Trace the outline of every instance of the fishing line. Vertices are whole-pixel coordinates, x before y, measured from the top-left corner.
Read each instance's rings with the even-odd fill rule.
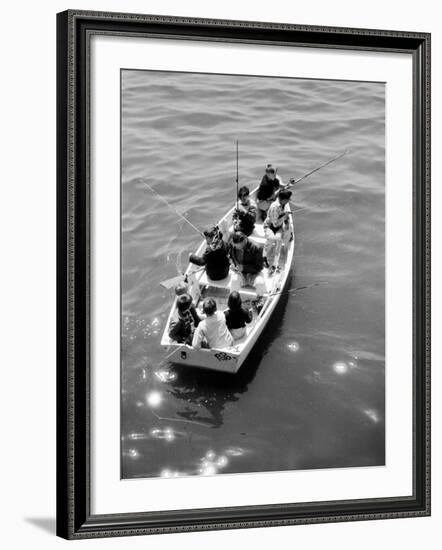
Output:
[[[173,417],[163,417],[159,415],[151,408],[152,409],[150,409],[152,413],[157,419],[162,421],[163,420],[173,422],[180,422],[192,424],[195,424],[209,429],[211,426],[206,424],[202,422],[184,419],[181,419]]]
[[[183,220],[202,236],[204,237],[204,234],[182,214],[164,197],[159,193],[150,185],[145,181],[145,180],[141,179],[139,180],[146,185],[151,191],[154,195],[155,195],[162,201],[172,210]]]
[[[268,297],[277,295],[290,294],[294,292],[311,288],[317,286],[330,284],[329,283],[328,281],[324,281],[322,282],[318,282],[303,286],[297,287],[293,289],[290,289],[286,291],[282,291],[274,293],[269,294]]]

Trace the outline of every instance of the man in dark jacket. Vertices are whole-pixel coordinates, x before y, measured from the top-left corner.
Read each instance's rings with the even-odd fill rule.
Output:
[[[208,278],[215,281],[224,279],[228,276],[230,264],[228,254],[228,247],[222,238],[222,234],[219,230],[218,226],[213,226],[203,232],[206,239],[207,245],[205,250],[201,257],[195,254],[190,254],[189,259],[191,263],[205,267]]]
[[[254,286],[258,297],[261,297],[265,291],[265,287],[264,280],[261,273],[264,265],[262,249],[247,238],[247,236],[240,232],[235,232],[232,237],[230,248],[230,256],[235,273],[232,278],[231,291],[239,291],[240,287],[245,286]]]

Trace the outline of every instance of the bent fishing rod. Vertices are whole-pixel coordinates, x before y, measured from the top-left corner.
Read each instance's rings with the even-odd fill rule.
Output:
[[[347,149],[342,153],[328,161],[316,168],[308,172],[298,179],[297,180],[293,179],[289,181],[291,182],[288,184],[292,186],[297,184],[311,175],[316,172],[325,167],[338,160],[344,156],[351,151],[351,149]]]

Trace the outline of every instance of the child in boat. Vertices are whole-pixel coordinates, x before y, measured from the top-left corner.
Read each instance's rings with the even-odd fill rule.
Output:
[[[178,297],[184,294],[190,294],[189,284],[185,281],[181,281],[175,288],[175,293],[177,297]],[[205,315],[201,312],[201,308],[197,309],[193,301],[190,307],[190,312],[192,316],[196,319],[196,318],[200,321],[204,319]],[[197,322],[195,326],[197,326]]]
[[[223,235],[218,226],[216,225],[210,227],[203,232],[206,240],[206,247],[204,252],[201,257],[195,254],[190,254],[189,259],[190,262],[196,265],[205,266],[207,277],[212,280],[221,280],[227,278],[229,271],[229,267],[228,248],[226,243],[223,239]]]
[[[271,205],[268,211],[268,215],[264,223],[266,240],[264,248],[264,253],[269,269],[269,274],[272,275],[278,268],[279,256],[282,245],[286,246],[292,237],[292,233],[290,228],[289,217],[291,215],[290,202],[292,194],[291,190],[283,190],[279,192],[278,197]]]
[[[255,201],[250,198],[250,192],[248,186],[242,186],[238,192],[238,197],[237,206],[234,211],[232,219],[233,221],[234,230],[243,232],[246,236],[250,236],[253,233],[257,215],[257,206]]]
[[[203,342],[207,345],[203,347],[216,348],[226,348],[233,345],[233,338],[228,329],[226,323],[225,316],[222,312],[218,311],[216,301],[210,297],[204,300],[203,305],[203,313],[207,316],[198,326],[195,331],[192,342],[192,346],[199,350],[202,346]]]
[[[177,296],[177,317],[170,323],[169,330],[169,337],[176,342],[191,345],[195,329],[200,323],[200,319],[196,312],[195,308],[192,303],[192,299],[190,295],[186,293]]]
[[[228,300],[228,308],[225,311],[226,324],[235,341],[246,335],[246,324],[249,324],[253,320],[252,311],[245,309],[242,305],[242,301],[239,292],[235,291],[230,293]]]
[[[238,290],[242,286],[255,286],[258,297],[262,297],[265,291],[265,284],[262,275],[262,271],[264,264],[263,252],[261,247],[252,242],[248,237],[241,232],[235,232],[232,237],[229,251],[233,269],[235,272],[232,277],[231,290]]]
[[[277,169],[270,164],[268,164],[265,169],[265,173],[260,183],[257,194],[258,216],[259,219],[264,222],[266,220],[270,206],[275,199],[279,190],[289,189],[296,181],[291,177],[289,184],[284,184],[278,174],[277,176]]]

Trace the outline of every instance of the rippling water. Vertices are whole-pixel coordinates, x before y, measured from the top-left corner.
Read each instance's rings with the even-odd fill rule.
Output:
[[[385,460],[384,212],[384,108],[384,84],[377,83],[330,81],[125,70],[122,75],[122,473],[123,478],[382,465]],[[278,166],[282,179],[300,176],[351,146],[351,153],[295,186],[294,209],[302,209],[295,215],[296,245],[291,287],[318,282],[325,283],[283,297],[259,345],[235,377],[171,365],[159,343],[173,295],[158,285],[161,280],[176,275],[201,239],[142,184],[144,178],[199,227],[218,220],[234,202],[234,140],[240,141],[240,184],[257,185],[267,162]]]

